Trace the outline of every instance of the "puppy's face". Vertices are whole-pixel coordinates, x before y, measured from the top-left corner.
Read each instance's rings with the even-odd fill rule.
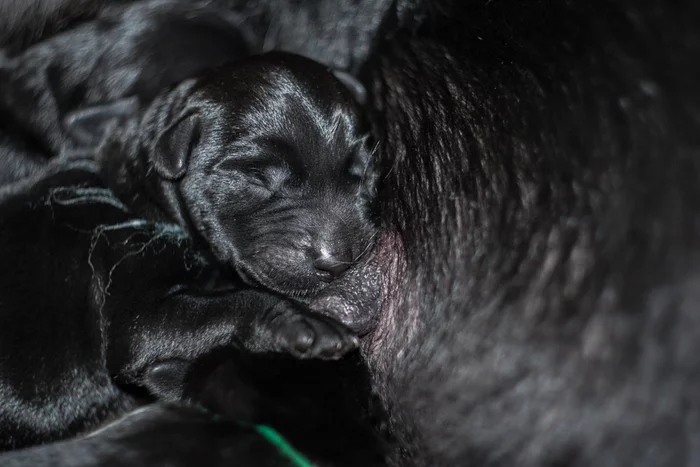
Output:
[[[375,178],[370,168],[370,150],[356,105],[346,87],[321,65],[298,56],[276,53],[254,58],[244,63],[222,66],[198,81],[180,118],[164,134],[155,151],[154,164],[158,171],[175,179],[191,225],[208,241],[219,260],[232,265],[246,281],[290,296],[304,296],[319,290],[327,283],[338,277],[370,247],[374,230],[368,211]]]

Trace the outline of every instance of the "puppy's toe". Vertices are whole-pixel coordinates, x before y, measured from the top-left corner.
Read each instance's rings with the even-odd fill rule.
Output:
[[[308,321],[314,329],[316,338],[312,347],[308,352],[312,352],[314,357],[326,359],[335,359],[358,347],[359,342],[356,336],[346,327],[341,324],[323,316],[314,316]]]
[[[292,323],[284,329],[282,330],[284,335],[284,343],[294,350],[295,353],[303,354],[308,352],[314,344],[316,337],[314,330],[305,320],[301,319]]]

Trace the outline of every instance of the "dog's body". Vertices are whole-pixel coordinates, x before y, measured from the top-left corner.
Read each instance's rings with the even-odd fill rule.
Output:
[[[540,2],[505,0],[477,2],[441,1],[370,2],[382,25],[338,13],[363,9],[364,3],[337,0],[298,7],[297,2],[255,2],[258,35],[270,48],[285,47],[274,38],[294,36],[293,51],[362,68],[383,140],[382,206],[384,234],[374,257],[384,268],[384,303],[379,327],[365,340],[365,351],[405,452],[396,464],[520,466],[696,465],[698,457],[698,322],[697,318],[698,188],[698,6],[692,2]],[[146,464],[150,447],[146,444],[129,452]],[[240,2],[242,12],[254,3]]]

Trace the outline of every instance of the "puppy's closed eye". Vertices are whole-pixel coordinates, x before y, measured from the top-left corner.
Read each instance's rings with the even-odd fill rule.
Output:
[[[273,192],[278,190],[288,180],[290,173],[286,166],[278,163],[271,158],[243,158],[236,156],[230,156],[216,164],[216,170],[226,172],[229,176],[233,176],[242,182],[259,188]]]
[[[250,168],[242,171],[242,175],[246,177],[250,183],[274,192],[278,191],[287,181],[289,177],[289,171],[283,167],[275,165],[271,166]]]

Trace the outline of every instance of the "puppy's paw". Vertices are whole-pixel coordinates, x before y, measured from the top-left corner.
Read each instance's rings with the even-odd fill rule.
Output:
[[[288,353],[299,358],[315,358],[329,360],[337,359],[358,347],[359,341],[357,337],[349,328],[330,318],[311,312],[303,310],[298,306],[290,302],[282,301],[269,311],[264,325],[263,334],[267,334],[263,340],[267,342],[273,351]]]
[[[167,359],[169,360],[160,361],[146,368],[141,377],[140,385],[149,391],[151,395],[162,401],[176,401],[181,399],[186,377],[191,364],[188,361],[180,359]]]

